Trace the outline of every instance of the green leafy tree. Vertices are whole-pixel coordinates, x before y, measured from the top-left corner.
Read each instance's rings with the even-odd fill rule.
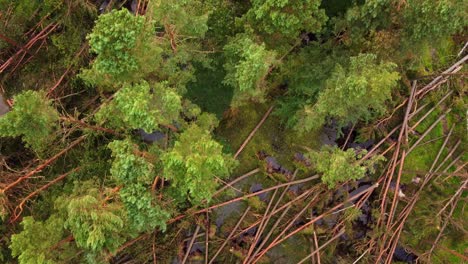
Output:
[[[135,81],[144,76],[155,69],[160,62],[160,56],[161,50],[155,45],[151,45],[153,30],[151,23],[147,23],[144,16],[136,16],[132,14],[126,9],[112,11],[99,17],[91,34],[88,35],[91,51],[97,54],[91,69],[85,70],[81,76],[90,83],[95,84],[102,84],[116,88],[117,83],[124,82]]]
[[[176,88],[181,92],[185,92],[187,83],[191,81],[195,81],[194,73],[195,69],[192,64],[194,62],[200,62],[207,65],[209,61],[204,50],[209,47],[204,47],[204,38],[208,28],[207,22],[209,15],[212,11],[212,7],[203,1],[199,0],[157,0],[149,2],[146,15],[156,26],[156,36],[154,44],[162,49],[161,55],[163,62],[155,73],[159,81],[163,80],[168,81],[170,85]]]
[[[295,128],[300,131],[309,131],[315,128],[319,128],[325,123],[327,119],[335,119],[341,126],[359,121],[368,121],[383,114],[387,110],[386,103],[390,101],[392,88],[396,86],[399,79],[399,73],[395,71],[396,65],[389,62],[384,62],[378,63],[375,55],[371,54],[362,54],[351,58],[349,67],[345,68],[341,65],[337,65],[331,76],[326,82],[326,88],[319,94],[317,102],[313,105],[306,105],[302,110],[297,113],[298,123]]]
[[[410,70],[425,74],[431,74],[423,68],[431,68],[428,62],[438,55],[445,58],[447,54],[440,55],[436,53],[444,53],[447,41],[454,34],[461,32],[468,25],[466,21],[466,10],[459,7],[464,6],[463,0],[444,0],[440,1],[422,0],[396,1],[388,0],[366,0],[359,4],[355,4],[347,10],[344,17],[337,17],[332,20],[334,34],[339,36],[339,41],[355,52],[366,50],[370,53],[378,54],[380,58],[387,58]]]
[[[222,145],[212,139],[208,130],[203,129],[193,123],[182,133],[172,149],[168,152],[163,154],[161,158],[164,168],[164,177],[171,181],[172,192],[177,200],[182,201],[188,198],[193,204],[199,204],[204,200],[210,200],[218,185],[217,178],[221,179],[227,177],[233,169],[235,163],[232,157],[223,153]]]
[[[285,58],[284,62],[279,65],[279,74],[274,77],[279,79],[276,83],[287,83],[287,92],[280,99],[279,107],[276,108],[275,113],[281,117],[286,123],[288,127],[294,127],[298,122],[295,113],[301,109],[306,105],[314,104],[317,100],[318,95],[324,88],[326,80],[328,79],[335,66],[338,62],[342,62],[345,57],[341,52],[337,52],[326,45],[320,45],[319,43],[313,42],[306,46],[296,53],[289,55]]]
[[[59,118],[59,115],[55,108],[51,106],[51,101],[47,99],[44,92],[31,91],[27,91],[19,94],[14,97],[14,106],[12,110],[0,118],[0,136],[11,137],[21,136],[26,145],[30,147],[37,152],[40,152],[46,148],[53,137],[53,132]]]
[[[123,185],[119,192],[121,200],[125,205],[132,229],[138,232],[149,230],[159,227],[164,230],[166,226],[166,222],[170,216],[168,212],[162,209],[160,205],[156,203],[153,196],[150,192],[149,187],[154,177],[154,169],[152,164],[147,161],[142,157],[134,154],[140,152],[128,139],[122,141],[116,140],[110,143],[109,147],[112,151],[112,155],[114,159],[111,170],[111,174],[118,184]]]
[[[208,29],[207,21],[210,13],[211,13],[210,6],[205,4],[204,1],[196,0],[157,0],[151,2],[152,11],[151,18],[159,25],[166,27],[165,30],[171,30],[175,37],[182,38],[182,36],[189,36],[202,38]]]
[[[128,184],[120,190],[120,198],[125,204],[129,220],[131,224],[131,228],[137,232],[154,230],[157,227],[164,231],[166,228],[166,223],[170,217],[170,213],[161,207],[161,205],[157,204],[153,196],[150,192],[148,186],[137,183],[132,184]]]
[[[179,95],[172,89],[167,86],[167,83],[157,83],[151,87],[146,81],[133,85],[126,84],[116,93],[114,99],[109,104],[104,106],[96,115],[97,120],[101,123],[108,122],[111,127],[118,128],[143,129],[149,133],[155,130],[159,124],[169,124],[178,119],[180,111],[182,110],[181,99]]]
[[[320,31],[327,20],[327,17],[324,10],[320,8],[321,0],[252,0],[252,8],[247,12],[246,17],[249,20],[251,27],[258,28],[260,33],[264,32],[270,35],[280,35],[280,38],[294,39],[299,37],[299,35],[302,31],[315,33]]]
[[[10,247],[13,256],[18,258],[19,263],[24,264],[52,264],[59,263],[68,256],[69,257],[74,255],[73,251],[68,250],[70,249],[68,245],[64,245],[68,249],[62,251],[61,254],[57,254],[57,252],[52,250],[54,246],[62,240],[65,234],[64,221],[61,217],[53,216],[45,221],[37,221],[32,217],[24,217],[21,224],[23,228],[22,231],[16,234],[12,235]]]
[[[139,182],[151,182],[152,178],[153,170],[153,165],[140,156],[136,155],[139,151],[137,147],[128,139],[124,140],[115,140],[111,142],[108,146],[112,151],[112,156],[114,159],[112,163],[111,171],[111,175],[116,179],[117,183],[121,184],[125,184]]]
[[[276,56],[275,52],[267,50],[264,43],[259,44],[246,34],[240,34],[224,47],[227,60],[224,66],[226,70],[225,83],[235,88],[233,102],[233,106],[238,106],[249,100],[258,101],[263,101],[265,96],[266,88],[266,78],[276,60]]]
[[[414,43],[422,39],[432,41],[441,37],[445,37],[462,31],[468,24],[466,17],[466,8],[462,7],[466,5],[466,2],[462,0],[440,0],[435,2],[430,0],[409,0],[406,5],[403,5],[402,25],[404,29],[405,38],[412,40]]]
[[[112,252],[118,248],[124,241],[121,231],[125,222],[121,205],[114,203],[106,203],[105,197],[96,189],[88,189],[86,194],[71,198],[67,206],[67,218],[65,225],[72,233],[77,244],[82,248],[87,249],[93,252],[100,252],[105,249]]]
[[[349,180],[356,180],[364,177],[367,172],[373,172],[375,163],[383,158],[376,156],[359,164],[359,160],[366,152],[361,150],[358,155],[354,149],[349,149],[344,151],[337,147],[327,147],[322,148],[319,152],[313,151],[307,154],[317,172],[322,173],[321,181],[328,185],[329,188],[334,188],[337,183],[343,182]]]

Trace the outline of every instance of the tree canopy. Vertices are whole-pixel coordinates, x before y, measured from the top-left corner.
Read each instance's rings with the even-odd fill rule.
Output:
[[[323,147],[319,152],[314,151],[307,154],[313,164],[317,172],[322,173],[321,180],[330,188],[334,188],[336,184],[351,180],[363,179],[367,173],[372,173],[374,170],[375,163],[382,159],[380,157],[376,156],[371,160],[361,163],[359,161],[366,153],[365,151],[358,154],[351,148],[345,151],[342,150],[336,147]]]
[[[15,103],[13,109],[4,115],[0,120],[0,136],[14,137],[21,136],[24,142],[35,151],[39,152],[45,149],[51,142],[53,138],[54,129],[57,125],[59,115],[55,108],[51,106],[51,102],[46,97],[44,92],[26,91],[17,95],[13,99]]]
[[[159,124],[170,124],[179,118],[179,114],[182,109],[180,96],[165,83],[157,83],[152,87],[145,81],[134,85],[125,84],[119,91],[115,93],[114,99],[107,105],[101,108],[96,117],[99,123],[108,123],[110,127],[119,128],[123,127],[127,128],[136,129],[140,128],[149,133],[157,129]]]
[[[467,38],[466,0],[254,0],[248,1],[226,0],[0,0],[0,262],[25,264],[54,263],[186,263],[265,263],[288,262],[355,263],[425,262],[430,263],[465,263],[466,225],[463,203],[466,186],[466,84]],[[349,200],[356,192],[364,195]]]
[[[182,199],[189,198],[192,203],[198,204],[205,200],[210,200],[212,195],[220,184],[219,180],[229,176],[235,163],[230,156],[224,153],[222,145],[212,139],[209,131],[205,130],[194,124],[182,133],[172,149],[161,157],[164,167],[164,175],[172,183],[172,191],[178,200]]]
[[[375,55],[371,54],[361,54],[355,57],[351,57],[349,66],[346,70],[342,65],[337,65],[330,77],[326,82],[326,87],[318,96],[316,104],[305,106],[303,110],[298,113],[299,117],[298,129],[308,131],[315,127],[320,127],[329,119],[336,120],[342,126],[359,121],[367,122],[373,118],[381,116],[385,112],[387,108],[386,104],[391,100],[391,91],[396,85],[400,75],[395,71],[396,65],[389,62],[382,62],[378,63]]]

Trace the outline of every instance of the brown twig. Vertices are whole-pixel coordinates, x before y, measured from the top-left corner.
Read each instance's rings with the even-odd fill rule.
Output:
[[[73,65],[71,62],[69,66],[66,70],[55,84],[55,85],[48,90],[47,94],[48,98],[53,92],[60,84],[71,69]],[[87,46],[87,44],[84,44],[79,51],[75,54],[75,58],[74,59],[78,58],[83,52]]]
[[[41,171],[55,161],[60,157],[79,144],[87,137],[85,136],[81,136],[69,145],[69,146],[58,153],[51,158],[47,160],[30,172],[23,176],[19,178],[14,182],[9,184],[2,190],[0,190],[1,193],[4,193],[13,188],[20,183],[25,180],[28,179],[37,173]]]
[[[16,221],[20,216],[23,210],[24,205],[29,199],[38,194],[52,185],[62,180],[69,175],[79,170],[81,168],[79,167],[76,168],[68,172],[61,175],[43,186],[31,193],[23,199],[15,209],[11,220],[9,221],[12,223]]]
[[[214,205],[210,207],[196,211],[195,214],[201,213],[220,207],[224,206],[231,203],[243,200],[247,198],[255,196],[264,193],[280,188],[287,186],[303,183],[311,181],[315,179],[319,178],[318,174],[310,177],[303,179],[290,182],[281,184],[253,193],[248,194],[240,197],[238,197],[222,203]]]
[[[228,183],[224,184],[226,185],[224,186],[218,190],[213,194],[213,197],[215,197],[221,193],[226,189],[233,186],[236,183],[246,178],[259,172],[261,170],[258,168],[255,169],[241,176],[237,177],[232,181]]]
[[[334,236],[310,254],[304,258],[300,261],[299,260],[298,264],[301,264],[308,260],[310,258],[314,256],[312,255],[319,254],[319,251],[324,248],[329,244],[335,240],[339,237],[344,234],[345,230],[343,228],[339,233]]]
[[[252,207],[248,206],[241,217],[237,222],[235,226],[231,231],[231,232],[227,238],[222,244],[216,252],[212,258],[209,262],[209,264],[210,264],[214,262],[216,258],[223,249],[224,247],[232,237],[244,219],[251,208]]]
[[[79,126],[89,129],[97,131],[99,131],[115,135],[116,136],[121,136],[119,133],[111,129],[91,125],[81,120],[76,119],[72,117],[65,117],[63,116],[59,118],[63,121],[76,124]]]
[[[259,260],[267,252],[274,247],[278,245],[287,239],[308,227],[309,226],[313,224],[317,221],[321,219],[326,215],[333,212],[338,209],[342,207],[345,203],[350,202],[354,200],[362,195],[366,193],[372,192],[374,189],[378,187],[378,184],[374,184],[374,185],[365,190],[362,191],[350,197],[343,202],[337,205],[330,209],[326,212],[320,215],[308,222],[286,235],[282,236],[283,232],[274,240],[270,244],[270,245],[261,252],[260,252],[258,256],[254,261],[255,262]],[[286,229],[283,230],[287,230],[287,227]]]
[[[185,264],[187,260],[190,253],[192,247],[194,243],[196,237],[200,229],[200,225],[197,225],[196,229],[192,238],[187,248],[187,250],[182,262],[182,264]]]
[[[433,243],[431,249],[426,253],[430,256],[436,247],[444,231],[448,224],[449,220],[451,217],[456,207],[461,196],[462,192],[466,187],[468,183],[468,179],[463,182],[463,183],[457,191],[452,197],[450,200],[439,213],[438,215],[450,204],[452,204],[452,207],[449,213],[446,218],[446,220],[440,230],[436,238]]]

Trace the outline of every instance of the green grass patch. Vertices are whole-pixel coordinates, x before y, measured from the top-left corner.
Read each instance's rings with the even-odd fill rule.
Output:
[[[414,171],[427,172],[430,168],[445,139],[443,121],[438,123],[416,148],[405,158],[404,170],[409,171]],[[440,115],[442,111],[434,110],[416,129],[417,134],[423,134],[437,119]],[[402,182],[407,183],[411,182],[411,179],[416,176],[416,173],[406,173],[402,175]],[[412,136],[411,141],[414,143],[421,136]],[[447,153],[446,149],[442,154],[443,154],[439,160],[443,158]]]

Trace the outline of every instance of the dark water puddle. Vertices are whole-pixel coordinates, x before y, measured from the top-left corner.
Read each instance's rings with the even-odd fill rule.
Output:
[[[166,134],[160,131],[156,130],[151,133],[147,133],[142,129],[138,129],[137,132],[138,136],[139,134],[140,139],[149,144],[156,143],[162,143],[166,138]]]
[[[403,247],[401,246],[397,246],[393,255],[393,257],[394,261],[398,261],[408,263],[416,263],[417,258],[419,258],[415,254],[410,252]]]

